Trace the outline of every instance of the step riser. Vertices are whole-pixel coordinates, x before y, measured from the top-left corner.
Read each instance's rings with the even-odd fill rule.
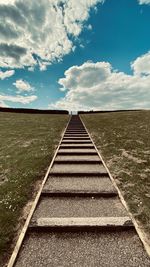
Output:
[[[63,140],[76,140],[74,141],[79,140],[79,141],[82,140],[87,140],[88,141],[92,139],[88,136],[74,136],[70,135],[72,136],[65,136],[64,135]]]
[[[85,176],[90,177],[94,177],[105,178],[110,176],[106,173],[98,173],[94,172],[96,173],[85,172],[87,173],[83,172],[85,173],[79,172],[75,172],[71,173],[70,171],[70,173],[66,172],[63,173],[62,171],[62,173],[58,172],[53,172],[48,175],[50,176],[52,175],[57,177],[57,176],[61,177],[59,176],[65,177],[63,176],[72,177],[72,176],[79,177],[87,177]]]
[[[69,140],[63,139],[61,143],[62,144],[76,144],[74,145],[79,144],[92,144],[92,141],[90,140],[83,140],[85,139],[81,140],[82,139],[78,140],[80,139],[76,140]]]
[[[86,130],[82,128],[83,129],[66,129],[66,132],[64,133],[71,132],[83,132],[87,133],[87,131]]]
[[[80,226],[82,225],[76,226],[54,226],[56,225],[50,226],[38,226],[30,225],[29,227],[29,231],[37,231],[38,233],[41,232],[45,231],[47,232],[51,231],[52,232],[61,232],[59,233],[66,232],[80,232],[81,234],[81,230],[83,232],[88,232],[92,233],[92,231],[96,231],[104,233],[112,232],[116,232],[128,231],[132,229],[134,229],[134,227],[133,225],[125,226],[113,226],[109,225],[105,226],[84,226],[86,225]]]
[[[85,130],[81,129],[80,130],[76,129],[70,129],[72,130],[67,130],[66,133],[71,133],[69,134],[76,133],[82,133],[87,134],[87,132]]]
[[[98,160],[97,161],[95,160],[91,161],[93,160],[88,160],[80,161],[82,160],[76,161],[78,160],[74,161],[76,160],[55,160],[55,163],[60,164],[69,164],[67,163],[74,164],[83,164],[81,165],[88,164],[97,164],[101,162]]]
[[[76,142],[74,143],[79,142],[88,142],[86,143],[91,142],[92,143],[91,139],[89,138],[83,138],[85,137],[81,138],[82,137],[78,138],[72,138],[68,137],[66,138],[67,137],[63,138],[62,142]]]
[[[73,133],[71,132],[80,132],[78,133],[82,132],[86,133],[88,132],[84,129],[66,129],[66,132],[65,133],[69,132]]]
[[[80,136],[82,135],[78,136],[71,136],[73,135],[66,136],[66,134],[63,138],[63,140],[82,140],[80,139],[87,140],[92,140],[87,136]]]
[[[86,146],[75,146],[71,145],[73,146],[68,146],[60,145],[60,149],[74,149],[72,148],[77,149],[77,148],[80,149],[86,149],[84,148],[89,149],[94,149],[94,146],[93,145],[89,146],[88,145]]]
[[[97,153],[95,152],[60,152],[58,151],[57,155],[65,155],[63,156],[68,155],[74,156],[72,155],[76,156],[75,155],[81,156],[82,155],[87,155],[92,156],[93,155],[97,155]]]
[[[52,192],[47,190],[43,190],[41,196],[44,197],[88,197],[101,198],[99,197],[106,198],[110,198],[115,197],[117,196],[117,192],[93,192],[95,191],[91,192],[87,191],[79,192],[80,191],[72,192],[59,192],[61,191],[57,192]]]

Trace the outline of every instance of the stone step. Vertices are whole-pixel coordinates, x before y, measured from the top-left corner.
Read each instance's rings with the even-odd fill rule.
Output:
[[[80,173],[85,174],[83,173],[100,174],[107,174],[107,172],[103,164],[98,163],[96,164],[89,164],[91,165],[84,163],[86,164],[76,164],[78,163],[74,164],[69,163],[67,164],[58,164],[54,162],[54,164],[51,169],[50,172],[51,173],[69,173],[73,174],[76,173]]]
[[[52,197],[41,197],[41,199],[37,207],[32,219],[33,221],[38,219],[39,218],[44,217],[49,218],[58,217],[62,218],[67,217],[121,217],[128,216],[127,212],[117,197],[106,198],[98,197],[85,197],[87,196],[81,197],[73,197],[68,197],[64,196],[60,197],[54,197],[56,196]]]
[[[85,130],[84,126],[82,125],[68,125],[67,129],[65,130],[75,129],[79,130],[84,129]]]
[[[89,140],[82,139],[81,141],[81,139],[75,140],[70,140],[66,139],[68,140],[63,139],[61,143],[61,145],[66,144],[92,144],[92,142],[89,138]]]
[[[87,132],[82,130],[80,131],[66,131],[65,134],[74,135],[78,134],[79,135],[80,134],[85,135],[86,134],[87,136]]]
[[[59,149],[57,155],[69,155],[67,156],[71,155],[72,157],[72,155],[76,156],[74,155],[78,156],[77,155],[81,156],[82,155],[86,155],[90,156],[93,155],[97,155],[97,153],[95,149],[89,149],[91,150],[87,149],[82,150],[80,149],[66,149],[62,150],[64,149]]]
[[[71,135],[68,136],[64,135],[63,140],[80,140],[78,141],[83,140],[91,140],[89,136],[80,136],[82,135],[78,136],[75,136],[75,137]]]
[[[87,135],[87,131],[84,129],[82,129],[78,130],[80,129],[76,130],[68,130],[70,129],[66,130],[65,134],[66,133],[86,133]]]
[[[84,139],[90,139],[90,137],[86,134],[87,135],[83,134],[65,134],[63,138],[76,139],[80,138],[78,139],[82,138],[80,139],[84,138],[82,139],[86,138]]]
[[[64,164],[62,165],[70,163],[71,164],[82,164],[80,165],[89,164],[91,165],[92,164],[99,164],[100,162],[100,160],[96,160],[90,161],[92,160],[85,160],[87,161],[83,160],[77,160],[79,161],[75,160],[70,160],[72,159],[68,160],[62,159],[64,160],[55,160],[54,164],[55,163],[60,164]]]
[[[68,134],[78,133],[76,134],[80,133],[87,134],[87,131],[82,129],[78,130],[74,129],[75,130],[71,129],[73,130],[66,130],[65,134],[66,132],[67,134],[70,133]]]
[[[85,128],[84,127],[80,127],[70,126],[65,130],[85,130]]]
[[[60,228],[60,227],[64,229],[65,228],[86,228],[84,227],[91,228],[112,228],[114,229],[119,228],[126,229],[133,228],[133,224],[131,220],[128,216],[124,217],[92,217],[94,218],[88,217],[84,218],[86,217],[81,218],[77,217],[62,218],[58,217],[54,218],[42,218],[42,217],[32,221],[30,225],[30,228]]]
[[[47,190],[55,192],[57,191],[60,192],[82,192],[80,191],[87,193],[85,192],[95,193],[95,192],[99,193],[103,192],[105,193],[109,193],[113,192],[116,193],[116,190],[113,185],[109,177],[103,176],[99,177],[92,175],[94,176],[73,176],[75,175],[69,176],[71,175],[62,176],[50,175],[47,180],[43,190]]]
[[[55,162],[66,162],[67,160],[67,163],[74,162],[82,162],[80,163],[85,162],[83,163],[87,162],[85,163],[90,162],[98,162],[100,163],[101,161],[98,155],[66,155],[60,156],[62,155],[57,155],[55,159]]]
[[[106,177],[110,177],[109,176],[107,172],[97,172],[91,173],[93,172],[89,173],[91,172],[82,172],[84,173],[80,172],[67,172],[69,173],[65,172],[64,173],[62,172],[52,172],[48,174],[50,175],[48,176],[52,176],[52,175],[56,177],[61,177],[59,176],[64,177],[64,176],[67,177],[65,176],[72,177],[72,176],[79,177],[87,177],[85,176],[91,177],[96,176],[94,177],[99,177],[99,179]]]
[[[85,149],[83,148],[94,148],[93,144],[64,144],[60,145],[61,150],[62,149],[75,148]]]
[[[71,127],[65,130],[68,131],[87,131],[85,129],[80,127],[80,128]]]

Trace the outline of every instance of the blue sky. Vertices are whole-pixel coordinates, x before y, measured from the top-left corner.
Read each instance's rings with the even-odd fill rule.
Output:
[[[150,19],[150,0],[98,0],[82,0],[78,1],[72,0],[64,1],[54,0],[27,1],[19,0],[0,0],[0,106],[40,108],[44,109],[51,108],[75,110],[84,109],[100,109],[149,108],[150,92],[150,35],[149,31]],[[17,18],[21,19],[18,24]]]

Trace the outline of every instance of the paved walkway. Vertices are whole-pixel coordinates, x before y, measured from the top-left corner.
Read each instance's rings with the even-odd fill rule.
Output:
[[[45,185],[41,195],[40,200],[34,213],[20,252],[15,265],[17,267],[78,267],[146,267],[150,266],[150,260],[146,253],[130,219],[127,212],[119,200],[116,190],[112,184],[108,174],[99,157],[87,132],[78,116],[72,116],[71,120],[67,128]]]

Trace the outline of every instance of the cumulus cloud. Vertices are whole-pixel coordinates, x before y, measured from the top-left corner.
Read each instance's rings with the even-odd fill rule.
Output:
[[[35,65],[39,65],[41,70],[45,70],[48,65],[57,60],[61,60],[63,56],[71,52],[74,48],[73,37],[78,37],[82,30],[84,23],[88,18],[90,9],[98,3],[103,3],[104,0],[40,0],[25,0],[0,0],[0,67],[7,67],[16,68],[29,67],[29,70],[33,70]]]
[[[99,62],[95,63],[91,62],[87,62],[80,66],[74,66],[68,69],[65,73],[65,78],[61,79],[58,81],[61,86],[61,90],[66,90],[66,94],[64,98],[60,99],[58,102],[49,105],[49,108],[59,108],[73,110],[101,110],[129,109],[142,108],[150,108],[150,102],[149,104],[150,95],[150,75],[128,75],[122,72],[118,72],[113,69],[109,62]],[[135,65],[136,60],[131,66]]]
[[[24,104],[28,104],[34,101],[38,98],[36,95],[31,95],[27,96],[27,95],[22,96],[17,94],[18,95],[12,95],[0,94],[0,106],[3,107],[8,107],[7,101],[8,102],[19,103]],[[18,80],[12,85],[16,86],[17,90],[18,90],[17,93],[19,93],[19,94],[23,92],[23,93],[33,91],[33,87],[26,81],[24,81],[20,79],[21,80]]]
[[[110,74],[111,70],[111,66],[109,63],[105,62],[98,62],[94,64],[94,63],[87,62],[80,66],[74,66],[68,69],[65,73],[66,78],[59,79],[58,83],[63,86],[64,90],[69,89],[76,89],[79,85],[80,83],[80,87],[85,88],[93,86],[95,86],[107,78]]]
[[[13,70],[10,70],[6,71],[0,71],[0,79],[3,80],[14,75],[15,73],[15,71]]]
[[[143,4],[150,4],[150,0],[137,0],[140,2],[138,3],[142,5]]]
[[[28,82],[21,79],[19,80],[18,80],[14,83],[13,84],[18,90],[19,93],[24,92],[28,92],[33,91],[33,87],[31,87],[31,86]]]
[[[0,4],[5,4],[6,5],[10,4],[14,4],[16,0],[7,0],[3,1],[5,0],[0,0]]]
[[[6,95],[0,95],[0,105],[2,104],[3,106],[7,106],[5,103],[5,101],[11,102],[15,103],[28,104],[36,100],[37,98],[37,96],[36,95],[28,96],[24,96],[16,95],[18,96]]]
[[[133,70],[135,75],[149,75],[150,73],[150,52],[148,52],[148,53],[137,58],[131,65],[131,66]]]

